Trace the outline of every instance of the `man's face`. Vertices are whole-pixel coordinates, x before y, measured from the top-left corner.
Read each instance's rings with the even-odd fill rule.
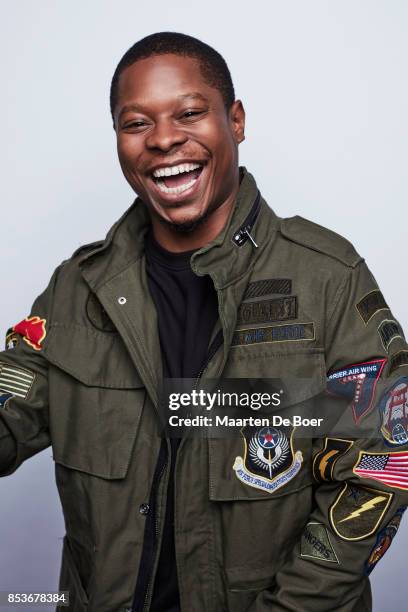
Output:
[[[241,103],[237,100],[227,112],[220,92],[206,83],[201,73],[197,60],[172,54],[152,56],[138,61],[123,72],[119,80],[118,102],[115,109],[115,121],[119,159],[124,175],[135,192],[148,204],[155,215],[174,225],[193,224],[207,216],[234,197],[238,187],[238,145],[244,138],[244,113]]]

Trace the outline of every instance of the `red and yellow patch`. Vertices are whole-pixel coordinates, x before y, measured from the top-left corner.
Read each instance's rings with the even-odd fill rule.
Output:
[[[19,323],[13,326],[12,330],[23,337],[23,340],[30,346],[36,350],[41,350],[41,345],[46,335],[46,328],[45,330],[46,319],[41,319],[38,315],[26,318]]]

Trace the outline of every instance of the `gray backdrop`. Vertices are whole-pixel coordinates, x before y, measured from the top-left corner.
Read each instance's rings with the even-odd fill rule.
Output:
[[[108,86],[120,55],[139,38],[154,31],[177,30],[203,38],[222,52],[230,66],[238,94],[247,110],[247,139],[241,146],[241,160],[255,175],[265,198],[281,217],[299,213],[346,236],[366,258],[396,316],[408,330],[406,263],[408,124],[407,50],[408,3],[403,0],[283,0],[223,1],[156,0],[152,3],[123,0],[52,1],[2,0],[0,35],[1,59],[1,261],[2,281],[0,327],[3,331],[27,315],[33,299],[45,286],[55,266],[82,243],[100,239],[133,199],[116,160],[115,141],[108,110]],[[64,528],[54,478],[50,448],[0,482],[0,589],[38,590],[56,589]],[[372,575],[376,612],[405,610],[408,591],[404,561],[408,523],[406,519],[392,547]]]

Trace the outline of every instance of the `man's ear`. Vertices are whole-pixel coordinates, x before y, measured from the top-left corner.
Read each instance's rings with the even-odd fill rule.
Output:
[[[241,143],[245,138],[245,111],[242,103],[240,100],[236,100],[231,106],[230,111],[230,119],[233,131],[237,144]]]

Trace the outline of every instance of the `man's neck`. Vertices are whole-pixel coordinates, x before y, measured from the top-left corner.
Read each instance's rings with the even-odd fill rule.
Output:
[[[212,212],[196,227],[189,231],[181,231],[172,227],[173,226],[163,223],[156,215],[151,214],[152,227],[155,240],[165,249],[172,252],[179,252],[196,250],[206,245],[216,238],[226,225],[235,202],[239,187],[238,184],[236,189],[222,205]]]

